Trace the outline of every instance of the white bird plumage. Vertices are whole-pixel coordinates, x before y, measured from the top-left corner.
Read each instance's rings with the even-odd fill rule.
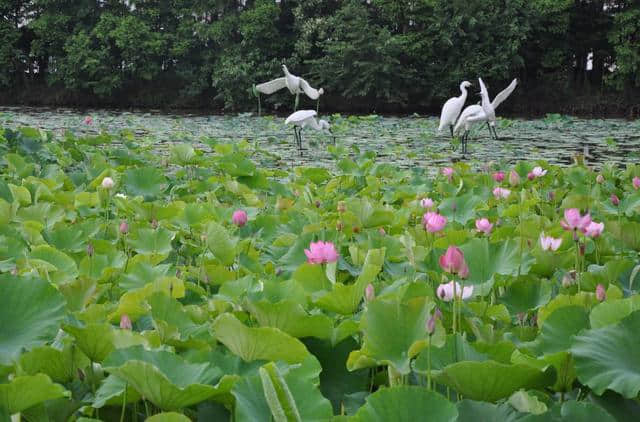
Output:
[[[452,138],[453,138],[454,134],[453,128],[464,106],[467,96],[467,88],[473,85],[467,81],[463,81],[460,85],[461,96],[451,98],[445,102],[441,112],[440,121],[438,132],[442,131],[445,127],[449,126]]]
[[[302,129],[308,126],[318,131],[326,131],[332,135],[330,124],[325,120],[316,120],[317,112],[314,110],[299,110],[288,116],[285,121],[285,125],[293,124],[294,130],[294,134],[295,140],[300,151],[302,151],[302,134],[301,136]]]
[[[298,99],[299,95],[303,93],[313,100],[318,100],[319,98],[324,92],[323,88],[317,89],[313,88],[305,79],[290,73],[286,65],[281,65],[285,76],[255,86],[256,92],[268,95],[286,87],[290,92],[292,94],[296,96],[295,107],[297,110]]]
[[[481,100],[481,105],[470,105],[463,110],[455,126],[454,131],[456,134],[463,125],[465,130],[462,139],[462,143],[463,153],[466,153],[466,147],[470,130],[473,123],[482,122],[486,122],[492,137],[499,139],[495,128],[496,120],[495,111],[500,104],[506,100],[517,86],[517,79],[514,79],[511,84],[497,95],[492,102],[489,99],[489,95],[485,85],[481,78],[479,78]]]

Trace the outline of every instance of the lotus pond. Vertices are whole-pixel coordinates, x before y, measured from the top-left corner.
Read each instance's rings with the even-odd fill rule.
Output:
[[[640,228],[640,166],[604,164],[596,171],[583,163],[566,168],[546,161],[496,162],[478,170],[467,164],[425,168],[377,158],[370,149],[312,145],[329,160],[295,167],[266,164],[280,160],[259,143],[189,133],[183,118],[177,131],[135,133],[136,129],[90,134],[78,124],[67,131],[4,128],[0,132],[0,420],[19,417],[27,421],[441,421],[640,421],[640,297],[638,293]],[[392,133],[394,121],[403,128],[433,125],[431,121],[371,118],[375,124],[345,119],[343,127]],[[399,143],[388,149],[399,157]],[[281,123],[260,119],[266,127]]]
[[[2,107],[0,111],[0,126],[14,129],[25,126],[51,131],[61,136],[68,131],[77,136],[95,135],[106,133],[118,137],[134,138],[143,144],[152,145],[160,152],[166,153],[173,142],[189,142],[202,150],[211,138],[224,142],[234,142],[243,139],[253,145],[252,159],[261,166],[290,169],[291,163],[334,168],[337,156],[325,147],[332,139],[309,130],[303,131],[304,143],[309,149],[300,157],[294,145],[292,129],[284,126],[284,118],[271,116],[256,117],[250,113],[237,115],[211,116],[188,114],[176,115],[145,112],[76,111],[70,109],[14,108]],[[468,158],[477,169],[491,160],[511,163],[525,159],[544,160],[554,164],[571,165],[576,155],[583,156],[587,162],[598,167],[606,162],[621,164],[640,161],[640,121],[610,120],[589,120],[557,115],[548,115],[545,119],[529,120],[513,120],[501,118],[498,122],[499,141],[489,140],[487,127],[477,126],[473,129]],[[351,116],[332,115],[322,117],[330,119],[339,146],[352,150],[376,152],[378,160],[406,168],[431,164],[442,165],[460,157],[460,148],[452,153],[452,144],[448,136],[436,134],[437,118],[418,116],[405,117]],[[93,117],[90,126],[85,123],[85,116]]]

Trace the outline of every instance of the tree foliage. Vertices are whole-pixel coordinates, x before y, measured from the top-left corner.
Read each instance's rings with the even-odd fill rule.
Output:
[[[0,0],[0,85],[17,98],[32,92],[57,92],[70,101],[86,98],[97,104],[157,106],[166,105],[191,105],[231,109],[249,109],[254,104],[250,86],[280,76],[282,63],[328,93],[322,99],[331,108],[390,109],[430,109],[457,92],[459,81],[481,77],[497,88],[517,76],[527,91],[537,90],[551,94],[640,88],[640,5],[635,0],[280,0],[171,0],[167,1],[103,0]],[[268,108],[291,103],[283,92],[265,99]]]

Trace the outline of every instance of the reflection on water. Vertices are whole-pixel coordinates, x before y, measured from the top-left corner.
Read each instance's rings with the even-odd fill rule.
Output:
[[[469,141],[469,154],[463,158],[446,134],[436,134],[437,119],[433,117],[368,117],[352,118],[332,116],[331,121],[338,145],[346,147],[350,151],[375,151],[380,161],[390,162],[405,168],[438,166],[459,160],[469,161],[475,166],[483,166],[490,162],[512,162],[523,159],[540,159],[561,165],[571,165],[576,155],[582,155],[587,163],[596,167],[605,162],[613,162],[620,165],[640,160],[640,121],[631,122],[617,119],[590,120],[552,116],[546,119],[530,120],[499,120],[497,129],[500,140],[490,139],[486,126],[476,125]],[[256,150],[255,159],[265,166],[311,165],[332,167],[336,162],[325,146],[331,145],[331,138],[314,133],[309,129],[302,132],[306,149],[301,157],[295,147],[292,128],[284,126],[284,118],[268,116],[259,118],[248,114],[233,116],[174,115],[170,114],[90,111],[94,125],[86,125],[83,120],[86,114],[67,109],[0,108],[0,125],[7,127],[31,126],[53,131],[59,134],[69,130],[76,134],[96,134],[102,131],[118,134],[123,130],[129,130],[142,142],[158,142],[157,148],[162,152],[174,142],[193,142],[205,148],[202,138],[214,138],[222,142],[248,141]]]

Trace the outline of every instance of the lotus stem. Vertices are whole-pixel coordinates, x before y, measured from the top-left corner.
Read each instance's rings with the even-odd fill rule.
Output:
[[[125,386],[123,396],[122,407],[121,411],[120,422],[124,422],[125,413],[126,407],[127,393],[128,383],[125,383]]]
[[[431,335],[429,335],[428,340],[427,361],[427,366],[428,370],[427,375],[427,385],[430,392],[432,390],[431,377]]]

